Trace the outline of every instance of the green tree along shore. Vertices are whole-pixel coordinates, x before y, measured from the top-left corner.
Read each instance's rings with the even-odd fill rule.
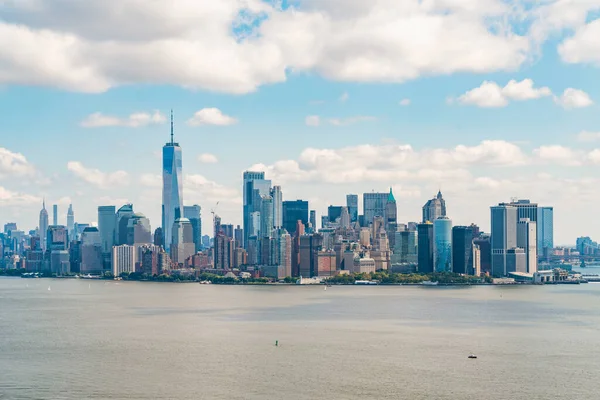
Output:
[[[380,284],[384,285],[407,284],[419,284],[426,281],[436,282],[440,284],[459,285],[464,285],[486,283],[491,283],[491,278],[487,277],[482,278],[451,273],[418,274],[418,273],[409,274],[391,273],[387,271],[380,271],[372,273],[361,273],[345,275],[338,275],[325,280],[327,284],[346,285],[351,285],[358,281],[376,281]],[[207,273],[202,273],[198,276],[192,275],[171,275],[165,274],[153,276],[136,272],[130,273],[125,272],[120,275],[120,279],[132,281],[177,282],[209,282],[213,284],[248,285],[264,285],[274,281],[269,278],[246,278],[242,279]],[[0,276],[20,276],[27,271],[23,269],[0,269]],[[296,278],[287,277],[281,282],[291,284],[296,282]],[[114,280],[114,274],[107,272],[101,278]],[[54,277],[51,275],[42,275],[42,277]],[[76,275],[72,274],[65,277]]]
[[[440,284],[451,284],[455,285],[462,284],[466,285],[470,284],[491,283],[491,279],[487,277],[483,278],[444,272],[445,273],[421,274],[416,273],[410,274],[390,273],[386,271],[380,271],[372,273],[365,273],[345,275],[339,275],[328,279],[327,282],[331,284],[353,284],[357,281],[377,281],[382,285],[405,284],[419,284],[426,281],[437,282]]]

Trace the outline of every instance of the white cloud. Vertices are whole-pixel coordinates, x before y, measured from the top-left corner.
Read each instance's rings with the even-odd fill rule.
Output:
[[[0,68],[0,83],[51,86],[73,91],[102,92],[119,85],[142,83],[179,85],[184,87],[236,93],[252,92],[262,85],[285,81],[289,73],[316,72],[327,78],[342,81],[375,82],[402,82],[426,75],[443,75],[459,72],[483,73],[502,70],[515,70],[527,60],[531,47],[527,37],[516,32],[504,21],[514,16],[511,8],[497,0],[457,2],[453,1],[382,0],[375,2],[330,0],[326,2],[307,0],[284,9],[275,2],[255,0],[181,1],[174,7],[166,8],[157,1],[140,6],[139,0],[120,0],[118,13],[106,0],[87,0],[85,6],[75,6],[71,1],[43,2],[12,1],[0,6],[9,10],[0,24],[0,58],[6,61]]]
[[[236,118],[223,114],[218,108],[203,108],[195,113],[193,117],[186,122],[190,126],[214,125],[221,126],[226,126],[235,124],[238,122]]]
[[[344,126],[351,125],[362,122],[375,121],[377,120],[377,118],[372,116],[353,116],[355,117],[341,118],[332,118],[328,119],[328,121],[331,125],[338,126]]]
[[[588,160],[593,164],[600,164],[600,149],[593,149],[588,155]]]
[[[600,36],[600,19],[596,19],[576,30],[574,35],[564,40],[558,47],[558,51],[563,61],[570,63],[581,63],[592,64],[600,66],[600,44],[598,39]]]
[[[542,146],[534,150],[534,154],[538,157],[543,161],[552,162],[559,165],[572,166],[577,166],[581,165],[581,155],[576,151],[567,147],[562,146],[558,145],[550,145],[546,146]]]
[[[106,189],[114,188],[116,186],[126,186],[129,182],[129,175],[124,171],[118,171],[111,173],[106,173],[96,169],[85,167],[81,162],[75,161],[71,161],[67,163],[67,169],[77,177],[99,188]]]
[[[226,203],[241,204],[242,202],[241,196],[237,190],[229,187],[224,186],[208,179],[201,175],[197,174],[184,175],[183,187],[184,193],[184,198],[190,199],[190,204],[201,201],[212,203]]]
[[[7,176],[33,176],[35,173],[35,168],[31,165],[23,154],[13,152],[5,148],[0,147],[0,177]]]
[[[512,80],[508,82],[506,86],[501,87],[495,82],[485,81],[478,87],[468,91],[458,98],[458,102],[465,105],[473,105],[485,108],[495,108],[508,106],[510,100],[521,101],[536,99],[543,97],[550,96],[552,93],[548,87],[534,88],[534,82],[530,79],[525,79],[519,82]]]
[[[32,204],[41,203],[42,199],[38,197],[32,195],[20,193],[12,191],[0,186],[0,205],[5,206],[18,206],[20,207]]]
[[[556,96],[554,101],[559,105],[565,109],[584,108],[592,105],[593,101],[587,93],[579,89],[567,88],[560,97]]]
[[[600,140],[600,132],[596,132],[582,131],[577,136],[577,140],[581,142],[592,142]]]
[[[163,114],[156,110],[152,113],[140,112],[132,114],[125,118],[120,118],[118,117],[105,115],[99,112],[94,113],[85,118],[80,124],[83,127],[87,128],[110,127],[118,126],[121,127],[130,127],[134,128],[141,127],[153,124],[161,124],[166,122],[166,118]]]
[[[411,100],[407,98],[403,99],[399,102],[400,107],[401,106],[409,106],[411,104]]]
[[[340,183],[363,182],[388,182],[453,179],[453,177],[471,177],[466,168],[473,165],[494,167],[522,165],[528,162],[528,158],[517,145],[503,141],[483,141],[479,145],[473,146],[460,145],[450,149],[443,148],[416,150],[409,145],[402,145],[391,143],[380,145],[363,145],[332,149],[308,148],[302,151],[297,160],[280,160],[271,165],[257,164],[249,168],[267,172],[275,180],[298,182],[319,182]]]
[[[320,125],[320,117],[315,115],[310,115],[312,116],[307,116],[305,119],[305,123],[308,127],[309,126],[315,127]]]
[[[140,178],[140,182],[143,186],[155,188],[161,188],[162,186],[162,178],[160,175],[156,174],[143,174]]]
[[[216,163],[218,162],[218,158],[213,154],[207,153],[203,153],[198,156],[198,160],[203,163]]]
[[[349,94],[346,92],[345,92],[340,96],[339,101],[342,102],[346,102],[349,98]]]

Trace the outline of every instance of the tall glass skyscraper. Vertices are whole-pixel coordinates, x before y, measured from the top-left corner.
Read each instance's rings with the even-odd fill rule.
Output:
[[[171,110],[171,141],[163,146],[163,191],[162,214],[162,224],[164,247],[166,251],[169,251],[173,238],[173,226],[175,221],[183,217],[182,172],[182,150],[178,143],[174,142],[173,121],[173,114]]]
[[[452,272],[452,221],[446,217],[440,217],[433,222],[434,242],[434,264],[435,272]]]
[[[537,250],[539,255],[544,255],[546,250],[544,249],[551,249],[554,247],[553,234],[553,207],[538,207],[537,232]]]
[[[348,194],[346,197],[346,203],[350,217],[351,222],[355,222],[358,221],[358,195],[352,194]]]
[[[251,214],[256,212],[261,213],[261,202],[262,196],[270,195],[271,189],[271,180],[265,180],[265,172],[247,171],[243,172],[243,218],[244,240],[244,246],[247,246],[247,242],[250,232]]]
[[[43,207],[40,212],[39,221],[39,235],[42,246],[42,250],[45,252],[47,248],[46,241],[47,234],[49,223],[48,213],[45,207],[45,199],[43,202]]]

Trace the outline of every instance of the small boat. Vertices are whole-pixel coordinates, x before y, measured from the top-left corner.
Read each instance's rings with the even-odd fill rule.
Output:
[[[47,290],[50,291],[51,291],[51,287],[49,286]]]
[[[435,281],[437,282],[428,281],[424,281],[420,284],[426,286],[437,286],[439,282]]]
[[[472,354],[467,357],[470,359],[477,359],[477,356],[473,354]]]
[[[325,292],[327,290],[327,286],[325,286],[324,288]]]

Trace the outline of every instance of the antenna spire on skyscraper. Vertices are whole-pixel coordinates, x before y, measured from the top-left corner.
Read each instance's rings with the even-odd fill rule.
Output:
[[[171,108],[171,145],[175,144],[174,143],[174,130],[173,115],[173,111]]]

